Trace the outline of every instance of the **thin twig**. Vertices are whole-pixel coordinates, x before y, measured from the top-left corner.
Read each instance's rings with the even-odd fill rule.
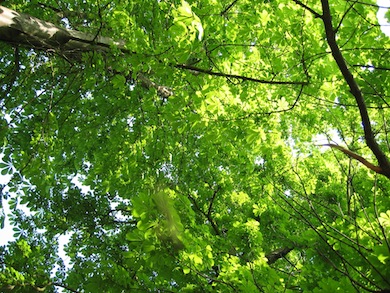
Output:
[[[356,2],[355,2],[351,4],[347,10],[346,10],[341,18],[337,27],[335,30],[335,33],[337,33],[342,24],[342,23],[344,19],[347,15],[349,12],[353,7]]]

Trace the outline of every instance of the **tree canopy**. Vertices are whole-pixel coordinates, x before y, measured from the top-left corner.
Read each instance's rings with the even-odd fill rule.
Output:
[[[390,124],[390,40],[381,30],[376,15],[378,8],[374,0],[260,0],[151,0],[4,1],[0,9],[0,140],[2,147],[1,174],[12,176],[8,184],[1,186],[2,202],[8,201],[12,211],[10,215],[0,214],[1,225],[8,216],[14,226],[15,240],[0,248],[0,290],[16,292],[238,292],[390,292]],[[59,237],[70,235],[64,249],[69,259],[67,264],[59,255]]]

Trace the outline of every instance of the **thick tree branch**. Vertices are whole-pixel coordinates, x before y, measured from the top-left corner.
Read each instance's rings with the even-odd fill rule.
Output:
[[[38,49],[53,50],[74,59],[75,55],[80,56],[80,52],[95,50],[106,51],[110,50],[110,45],[116,45],[122,50],[126,50],[122,41],[115,41],[110,38],[98,36],[78,31],[65,29],[58,27],[52,23],[41,20],[26,14],[22,14],[0,5],[0,40],[13,44],[26,46],[26,47]]]
[[[361,91],[357,83],[349,69],[337,44],[335,31],[333,27],[329,4],[328,0],[321,0],[323,12],[322,18],[324,25],[326,34],[326,38],[334,59],[336,62],[342,74],[350,89],[351,93],[354,97],[358,106],[363,126],[366,143],[377,159],[381,169],[381,173],[390,179],[390,164],[386,156],[380,148],[375,139],[366,105]]]
[[[0,5],[0,40],[15,46],[22,46],[39,50],[45,50],[55,52],[71,61],[80,61],[83,52],[95,51],[104,52],[111,50],[111,46],[115,45],[121,52],[137,54],[126,49],[123,41],[116,41],[111,38],[101,36],[97,34],[91,34],[73,30],[65,29],[57,26],[52,23],[41,20],[26,14],[19,13]],[[159,85],[152,81],[142,73],[138,73],[138,80],[146,89],[155,88],[161,97],[167,98],[173,94],[172,90],[168,87]]]

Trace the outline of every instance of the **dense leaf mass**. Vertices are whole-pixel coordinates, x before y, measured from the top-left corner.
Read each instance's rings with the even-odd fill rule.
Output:
[[[0,6],[0,142],[2,146],[1,174],[10,176],[10,181],[1,188],[2,204],[9,203],[10,215],[0,214],[2,227],[7,216],[14,228],[15,240],[0,248],[0,291],[25,292],[252,292],[385,292],[390,289],[390,137],[390,41],[378,25],[376,1],[328,0],[276,0],[260,1],[240,0],[28,1],[14,0],[3,3],[7,8]],[[69,238],[64,247],[66,258],[60,258],[64,234]]]

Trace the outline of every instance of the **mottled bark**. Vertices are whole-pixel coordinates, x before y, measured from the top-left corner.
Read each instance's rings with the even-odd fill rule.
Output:
[[[115,45],[121,49],[124,49],[123,43],[104,37],[78,31],[65,29],[48,22],[38,19],[29,15],[17,12],[0,5],[0,40],[14,45],[23,46],[35,49],[44,50],[51,50],[59,53],[73,59],[80,57],[82,52],[94,50],[103,51],[108,51],[111,45]]]

